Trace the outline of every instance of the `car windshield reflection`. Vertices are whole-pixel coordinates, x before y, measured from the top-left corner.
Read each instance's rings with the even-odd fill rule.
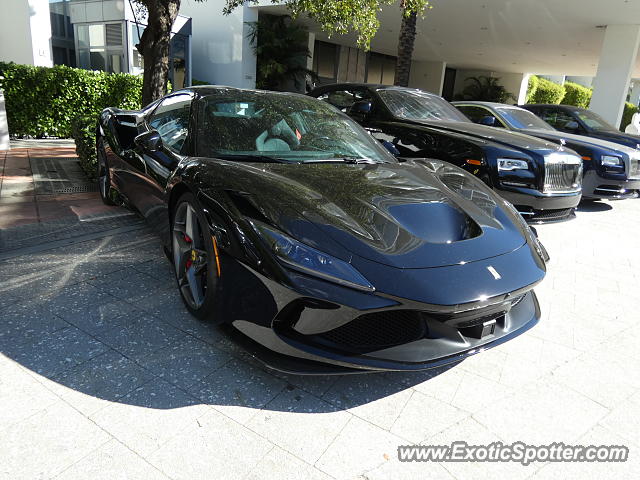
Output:
[[[457,122],[469,122],[469,120],[454,107],[443,99],[437,96],[416,90],[388,89],[379,89],[377,92],[384,103],[394,116],[401,118],[412,120],[423,120]]]
[[[197,136],[198,156],[240,161],[294,163],[342,162],[347,163],[375,163],[396,162],[395,158],[390,154],[361,127],[352,120],[325,103],[307,97],[251,91],[244,91],[231,95],[227,93],[208,95],[200,102],[202,119]]]

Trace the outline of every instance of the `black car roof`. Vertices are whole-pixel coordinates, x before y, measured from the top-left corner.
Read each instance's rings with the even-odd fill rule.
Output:
[[[342,83],[336,83],[323,85],[315,88],[309,93],[311,95],[331,90],[337,89],[364,88],[370,90],[379,90],[383,89],[388,90],[415,91],[420,91],[429,95],[438,96],[437,94],[414,88],[392,85],[370,83],[352,82],[344,82]]]
[[[260,92],[278,95],[291,95],[303,97],[307,97],[305,95],[292,92],[284,92],[265,90],[235,87],[223,85],[200,85],[196,86],[191,86],[172,92],[169,95],[181,92],[185,92],[192,91],[200,96],[204,96],[222,91],[243,92]]]
[[[522,108],[521,106],[501,103],[494,102],[480,101],[471,101],[459,100],[461,101],[456,101],[450,102],[454,105],[474,105],[490,107],[496,108],[501,107],[511,107]]]
[[[532,107],[547,107],[556,108],[562,110],[588,110],[583,108],[571,105],[553,104],[527,104],[523,105],[518,105],[523,108]]]

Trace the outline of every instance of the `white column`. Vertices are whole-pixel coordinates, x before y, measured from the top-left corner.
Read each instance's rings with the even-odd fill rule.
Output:
[[[614,126],[619,125],[622,117],[624,105],[628,92],[631,75],[636,62],[640,40],[640,25],[609,25],[606,29],[605,37],[596,76],[594,80],[594,91],[590,106],[590,109],[599,114]]]
[[[443,85],[447,62],[433,61],[412,61],[408,87],[421,89],[441,96]]]
[[[315,37],[316,37],[314,32],[308,32],[308,40],[307,47],[310,55],[311,56],[307,57],[307,62],[306,67],[309,71],[313,69],[313,63],[315,44]]]
[[[640,79],[633,79],[633,82],[630,93],[630,97],[629,102],[637,106],[639,105],[640,101]]]
[[[3,90],[0,87],[0,150],[8,150],[10,147],[8,126],[5,105]]]

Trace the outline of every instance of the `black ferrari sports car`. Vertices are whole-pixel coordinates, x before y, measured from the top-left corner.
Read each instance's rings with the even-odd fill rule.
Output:
[[[302,95],[206,86],[177,91],[139,111],[103,110],[99,121],[97,140],[100,192],[105,203],[121,202],[141,213],[158,232],[175,271],[178,287],[187,309],[196,317],[231,326],[258,357],[277,369],[302,373],[317,373],[423,369],[457,361],[521,334],[539,321],[540,310],[533,288],[545,275],[546,252],[517,211],[474,176],[444,161],[421,159],[400,162],[357,123],[324,102]]]
[[[454,164],[477,176],[504,198],[510,201],[530,223],[554,222],[574,218],[574,209],[581,200],[582,159],[573,151],[530,136],[512,132],[501,131],[473,123],[442,98],[436,95],[416,89],[384,85],[374,85],[355,83],[323,85],[308,94],[332,104],[356,120],[397,155],[407,157],[424,157],[441,159]]]

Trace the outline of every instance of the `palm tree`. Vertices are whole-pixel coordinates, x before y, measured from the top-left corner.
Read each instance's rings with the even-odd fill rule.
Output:
[[[400,86],[408,86],[413,52],[416,34],[416,28],[417,14],[415,11],[407,12],[404,4],[402,7],[402,21],[399,35],[398,50],[394,80],[394,84]]]
[[[500,78],[489,77],[485,76],[480,76],[476,77],[469,77],[464,81],[469,82],[462,91],[461,94],[456,95],[455,100],[484,101],[500,103],[505,103],[511,100],[516,100],[516,97],[505,89],[505,87],[499,84]]]
[[[316,73],[306,68],[307,59],[311,56],[308,47],[308,35],[307,28],[300,24],[293,22],[289,16],[260,15],[258,22],[248,22],[250,30],[248,36],[256,55],[256,87],[261,89],[276,90],[284,90],[291,89],[292,83],[296,90],[301,90],[303,83],[307,77],[317,78]]]

